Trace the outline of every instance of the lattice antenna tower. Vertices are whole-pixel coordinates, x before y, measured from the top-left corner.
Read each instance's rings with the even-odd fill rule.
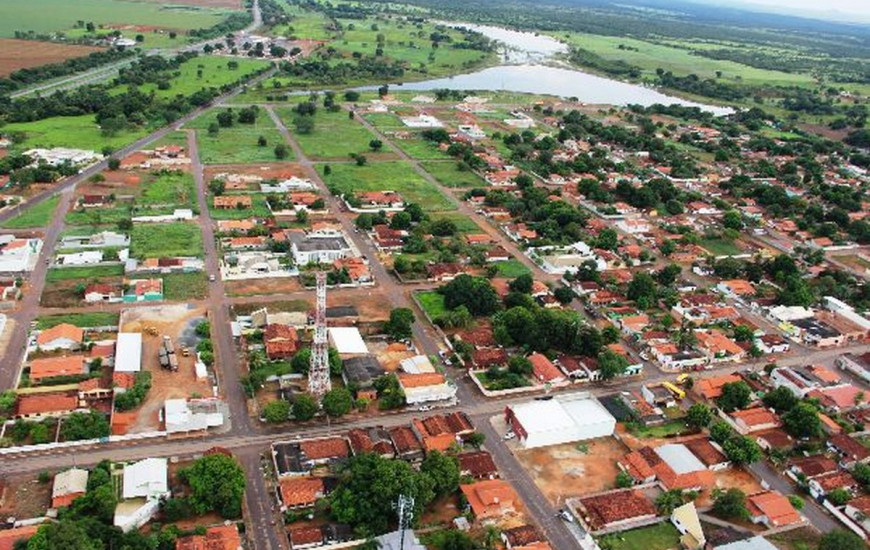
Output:
[[[405,535],[407,530],[409,530],[413,520],[414,502],[414,498],[403,494],[398,497],[397,505],[398,517],[398,528],[400,536],[400,541],[399,550],[404,550]]]
[[[326,322],[326,294],[327,278],[325,272],[317,272],[316,277],[316,300],[315,329],[308,378],[308,385],[309,393],[319,402],[327,391],[331,390],[331,385],[328,354],[327,327]]]

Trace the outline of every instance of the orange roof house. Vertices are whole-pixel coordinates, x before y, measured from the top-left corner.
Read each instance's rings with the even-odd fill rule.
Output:
[[[715,481],[712,471],[705,469],[677,473],[655,449],[647,446],[636,451],[630,452],[619,462],[619,466],[638,482],[643,483],[650,482],[657,479],[669,490],[679,489],[684,490],[702,490],[713,486]],[[661,446],[663,450],[669,447],[677,446]]]
[[[42,331],[37,337],[36,341],[38,346],[46,350],[53,349],[75,349],[80,346],[83,341],[84,335],[84,330],[71,324],[63,323]]]
[[[180,538],[176,540],[176,550],[241,550],[242,546],[241,539],[237,528],[234,524],[211,527],[207,528],[205,535],[194,535]]]
[[[250,196],[242,195],[220,195],[214,197],[213,202],[214,209],[222,209],[251,208],[252,204],[252,200]]]
[[[0,530],[0,550],[13,550],[17,541],[22,540],[26,540],[33,536],[37,532],[41,525],[29,525],[10,529]]]
[[[285,477],[280,480],[279,487],[280,496],[284,507],[288,509],[303,508],[313,506],[317,500],[325,496],[326,490],[323,478],[315,477]]]
[[[30,371],[30,379],[36,383],[44,379],[62,376],[72,376],[85,374],[87,371],[84,357],[80,356],[63,356],[61,357],[54,357],[35,359],[31,362]]]
[[[26,418],[30,417],[59,416],[75,411],[78,407],[78,399],[76,393],[38,393],[19,396],[16,411],[17,416]]]
[[[711,401],[719,398],[722,394],[722,389],[726,384],[738,382],[742,379],[734,373],[721,376],[708,378],[703,378],[696,381],[693,386],[693,391],[706,400]]]
[[[795,509],[787,498],[778,492],[770,491],[765,491],[747,497],[747,506],[753,523],[761,523],[765,525],[769,528],[775,528],[802,522],[803,521],[800,515]]]
[[[726,293],[738,296],[750,296],[754,295],[756,291],[752,284],[749,281],[741,279],[736,279],[732,280],[721,281],[716,287]]]
[[[609,492],[604,494],[583,498],[578,501],[578,512],[590,530],[595,531],[610,528],[614,528],[628,523],[651,519],[656,516],[656,507],[639,491],[630,489]]]
[[[729,417],[732,424],[738,432],[744,435],[754,432],[779,427],[781,423],[778,417],[774,412],[762,407],[754,407],[749,409],[733,411]]]
[[[532,365],[533,370],[533,374],[536,380],[543,383],[557,383],[565,380],[565,375],[545,356],[536,352],[529,356],[528,358]]]
[[[695,331],[699,347],[707,351],[708,355],[714,358],[738,359],[745,355],[745,351],[733,341],[720,331],[713,329],[709,330],[699,330]]]
[[[495,518],[514,513],[519,502],[517,494],[508,483],[498,479],[478,481],[474,483],[461,485],[460,488],[467,500],[476,518],[481,519]]]

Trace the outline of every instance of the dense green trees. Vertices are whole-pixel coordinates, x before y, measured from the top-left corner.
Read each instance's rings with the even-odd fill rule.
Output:
[[[197,514],[204,514],[213,511],[225,518],[241,518],[242,506],[242,501],[244,497],[246,482],[244,471],[239,463],[233,457],[218,453],[202,456],[193,465],[180,471],[180,476],[189,486],[191,490],[189,501],[192,508]]]
[[[450,309],[461,306],[465,306],[473,316],[489,316],[497,311],[501,302],[495,290],[487,279],[479,277],[473,277],[465,274],[461,274],[438,290],[445,298],[445,306]]]
[[[352,395],[348,389],[341,387],[334,388],[324,394],[322,401],[322,406],[325,413],[330,417],[337,418],[349,413],[353,406],[354,401]]]
[[[407,308],[394,308],[390,313],[389,319],[384,325],[384,332],[395,340],[400,340],[412,337],[412,326],[415,320],[414,314],[412,310]]]
[[[739,381],[725,384],[722,388],[722,394],[717,400],[717,405],[724,411],[729,413],[739,409],[745,408],[750,404],[752,392],[750,387],[744,381]]]

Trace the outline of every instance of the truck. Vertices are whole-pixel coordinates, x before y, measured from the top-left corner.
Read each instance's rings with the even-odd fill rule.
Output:
[[[677,386],[669,382],[663,382],[662,386],[672,393],[676,399],[680,400],[686,397],[686,392]]]

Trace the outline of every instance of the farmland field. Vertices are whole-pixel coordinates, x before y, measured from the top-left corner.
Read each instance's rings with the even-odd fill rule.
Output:
[[[163,224],[140,224],[134,225],[131,235],[131,256],[140,259],[159,257],[190,256],[202,257],[203,253],[202,237],[200,228],[196,225],[191,223],[176,222]]]
[[[94,52],[102,51],[102,48],[25,40],[6,39],[0,38],[0,76],[6,76],[15,71],[24,68],[36,67],[51,63],[58,63],[70,58],[83,57]]]
[[[75,23],[80,20],[93,22],[97,25],[144,25],[187,30],[213,26],[223,19],[228,10],[208,9],[200,6],[167,6],[155,1],[141,2],[133,2],[114,0],[76,0],[72,2],[65,0],[31,0],[27,2],[0,2],[0,36],[12,37],[15,31],[33,31],[39,33],[59,32],[74,27]]]
[[[431,212],[456,210],[454,204],[435,187],[420,176],[409,164],[402,162],[371,163],[361,167],[351,164],[337,164],[332,166],[332,173],[324,177],[328,185],[342,194],[369,191],[389,190],[396,191],[408,202],[418,203],[426,210]]]
[[[259,69],[268,66],[269,62],[264,60],[237,58],[229,59],[225,57],[200,55],[181,64],[176,73],[169,82],[169,89],[159,90],[156,83],[146,83],[139,87],[140,91],[146,94],[153,92],[159,97],[170,98],[179,94],[184,95],[190,95],[202,89],[217,88],[235,81]],[[238,68],[234,69],[227,68],[230,62],[238,62]],[[116,90],[124,90],[127,86],[121,86]]]
[[[37,204],[29,207],[16,216],[3,223],[2,227],[10,229],[32,228],[48,226],[51,220],[59,202],[59,196],[55,196]]]

